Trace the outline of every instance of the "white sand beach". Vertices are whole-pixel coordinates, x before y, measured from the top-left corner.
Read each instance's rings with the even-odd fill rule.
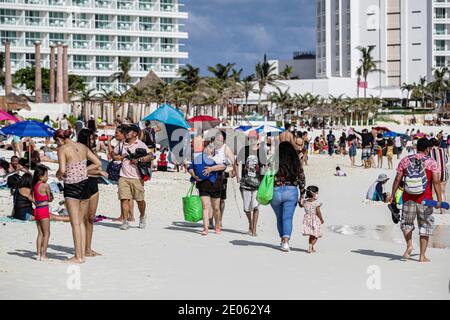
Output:
[[[235,182],[229,185],[222,235],[211,234],[205,238],[200,235],[201,226],[183,222],[182,199],[189,187],[188,175],[181,173],[155,173],[151,182],[146,185],[147,212],[149,216],[146,230],[138,230],[136,222],[129,231],[119,231],[119,224],[107,220],[95,224],[93,248],[104,256],[89,259],[81,266],[68,265],[62,261],[71,256],[73,245],[70,225],[66,223],[52,223],[49,251],[50,262],[39,262],[34,259],[36,231],[35,223],[0,222],[0,299],[320,299],[449,299],[450,251],[450,215],[436,215],[437,234],[432,238],[428,253],[431,263],[418,263],[418,242],[416,229],[415,250],[410,261],[400,260],[405,248],[399,226],[392,223],[390,213],[385,205],[366,204],[363,200],[369,186],[382,171],[392,178],[396,175],[394,170],[350,168],[348,157],[335,156],[332,160],[327,156],[311,156],[310,165],[305,168],[307,183],[319,186],[325,222],[323,238],[317,242],[317,254],[306,254],[307,238],[301,235],[301,223],[304,212],[298,207],[295,218],[291,252],[285,253],[279,250],[275,216],[270,206],[261,208],[258,237],[251,237],[246,234],[248,227],[247,220],[242,210],[241,197]],[[100,185],[101,193],[98,214],[118,218],[120,210],[116,187]],[[12,202],[6,189],[0,192],[0,216],[4,217],[10,213]],[[349,177],[333,177],[335,165],[340,165]],[[73,274],[79,274],[80,286],[73,285]],[[387,185],[389,190],[392,185],[392,179]],[[62,199],[59,194],[55,201]]]

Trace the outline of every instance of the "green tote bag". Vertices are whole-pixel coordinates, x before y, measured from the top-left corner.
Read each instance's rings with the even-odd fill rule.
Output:
[[[201,200],[199,196],[192,196],[192,192],[195,184],[192,184],[188,192],[187,196],[182,198],[183,206],[184,220],[190,222],[196,222],[201,221],[203,217],[202,214],[202,205]]]
[[[275,172],[273,169],[269,169],[266,173],[261,183],[257,192],[257,201],[262,205],[269,205],[273,197],[274,185],[275,176]]]

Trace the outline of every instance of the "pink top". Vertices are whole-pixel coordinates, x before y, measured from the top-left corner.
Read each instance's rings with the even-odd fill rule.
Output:
[[[42,183],[43,182],[39,182],[34,186],[33,191],[34,198],[37,203],[41,202],[45,202],[49,200],[48,196],[47,194],[43,195],[39,192],[39,188]]]
[[[124,156],[128,156],[130,153],[134,153],[138,148],[144,149],[148,152],[150,151],[146,145],[140,140],[136,140],[136,142],[132,144],[125,143],[120,149],[118,144],[114,150],[114,153],[118,155]],[[132,179],[142,179],[136,166],[131,163],[127,158],[122,161],[122,166],[120,172],[120,177]]]
[[[71,184],[75,184],[85,180],[88,178],[87,173],[87,160],[83,160],[81,161],[73,162],[66,164],[66,173],[64,179],[64,183]]]

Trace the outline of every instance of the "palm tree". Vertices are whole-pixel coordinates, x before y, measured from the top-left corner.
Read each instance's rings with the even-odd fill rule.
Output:
[[[186,101],[186,116],[189,116],[190,111],[190,107],[192,103],[194,97],[194,93],[197,91],[199,84],[201,80],[200,73],[200,69],[192,66],[191,64],[188,64],[184,67],[180,68],[178,72],[182,80],[177,81],[177,85],[184,93]]]
[[[281,72],[280,77],[285,80],[290,80],[293,72],[293,67],[287,65],[283,71]]]
[[[447,67],[441,67],[443,68],[439,68],[435,69],[433,75],[435,80],[430,84],[430,88],[432,91],[434,96],[439,98],[440,99],[442,106],[446,104],[446,94],[448,90],[448,87],[445,79],[449,71]],[[435,104],[435,99],[433,99],[433,103]]]
[[[119,84],[124,84],[125,88],[125,91],[127,91],[131,79],[130,74],[131,67],[132,67],[129,59],[127,58],[121,58],[119,61],[119,71],[111,75],[113,81],[114,81],[118,80]]]
[[[422,103],[421,107],[424,108],[426,105],[427,91],[428,93],[427,86],[428,86],[427,82],[426,77],[421,77],[418,84],[417,89],[420,93],[421,97],[421,103]]]
[[[362,58],[361,56],[360,62],[361,74],[363,78],[366,85],[364,87],[364,98],[368,97],[367,96],[367,79],[369,75],[369,74],[377,72],[384,72],[383,70],[379,69],[377,65],[380,62],[374,60],[372,54],[372,52],[375,47],[371,46],[367,47],[362,47],[360,46],[356,48],[361,52]]]
[[[337,111],[337,112],[341,111],[341,108],[343,104],[344,100],[343,101],[344,94],[338,95],[340,96],[329,95],[328,99],[329,103],[329,105],[332,109]]]
[[[244,94],[245,102],[245,106],[248,107],[248,100],[250,93],[256,93],[255,90],[255,84],[253,76],[246,76],[240,83]]]
[[[362,74],[362,66],[361,66],[357,68],[355,74],[357,78],[357,96],[359,99],[360,95],[360,85]]]
[[[290,108],[292,105],[292,101],[291,97],[289,93],[287,88],[285,92],[284,92],[279,88],[277,86],[277,92],[273,92],[269,94],[268,100],[273,103],[277,105],[277,107],[281,108],[282,118],[282,125],[284,128],[285,120],[285,111],[284,113],[285,108]]]
[[[402,92],[407,91],[406,106],[406,108],[409,108],[409,104],[411,92],[413,91],[414,87],[414,85],[405,83],[403,83],[401,87]]]
[[[154,84],[150,87],[150,91],[153,99],[159,104],[166,104],[168,101],[171,95],[171,87],[168,83],[164,82],[159,82]]]
[[[268,85],[273,86],[277,86],[278,82],[276,81],[278,77],[275,72],[276,68],[274,64],[270,64],[267,60],[267,56],[264,54],[264,59],[262,63],[258,63],[255,68],[255,74],[256,80],[258,84],[258,109],[261,105],[261,99],[264,89]]]

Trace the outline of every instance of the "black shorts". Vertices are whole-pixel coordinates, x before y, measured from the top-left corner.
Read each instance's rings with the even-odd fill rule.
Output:
[[[98,178],[96,177],[89,177],[88,179],[87,186],[89,193],[90,197],[91,197],[97,193],[99,192],[98,185]]]
[[[85,180],[74,184],[64,184],[64,198],[79,200],[88,200],[91,196],[89,192],[88,185],[88,179]]]
[[[218,199],[221,198],[222,192],[222,190],[216,190],[212,191],[206,190],[199,190],[199,196],[202,197],[209,197],[214,199]]]

